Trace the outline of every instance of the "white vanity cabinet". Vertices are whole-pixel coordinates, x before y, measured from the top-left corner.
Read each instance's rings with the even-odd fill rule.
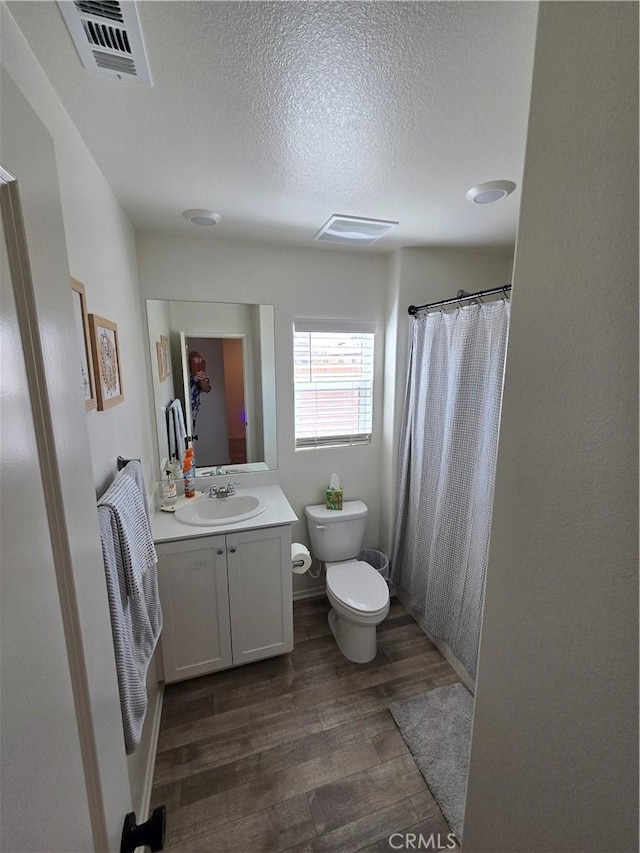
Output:
[[[291,546],[290,525],[161,542],[157,545],[159,586],[164,622],[161,640],[166,683],[176,681],[259,659],[288,652],[293,648]]]

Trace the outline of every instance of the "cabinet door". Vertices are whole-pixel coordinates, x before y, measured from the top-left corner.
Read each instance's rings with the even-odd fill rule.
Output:
[[[233,654],[234,665],[292,651],[293,646],[291,541],[289,526],[227,534],[227,551]]]
[[[164,623],[161,640],[164,663],[165,681],[170,682],[192,677],[232,665],[227,577],[225,536],[220,536],[158,544],[158,576]]]

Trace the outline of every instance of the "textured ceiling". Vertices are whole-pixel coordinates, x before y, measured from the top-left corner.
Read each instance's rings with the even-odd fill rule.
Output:
[[[332,213],[399,220],[400,226],[369,250],[387,251],[402,246],[439,245],[505,250],[514,245],[520,191],[491,206],[472,205],[465,198],[465,190],[481,181],[505,178],[521,183],[535,31],[536,4],[527,2],[155,2],[143,0],[139,12],[155,87],[90,77],[82,67],[58,9],[54,2],[10,2],[8,7],[136,229],[144,231],[229,236],[310,245],[310,238]],[[208,207],[221,213],[224,221],[213,229],[196,228],[180,217],[183,208]]]

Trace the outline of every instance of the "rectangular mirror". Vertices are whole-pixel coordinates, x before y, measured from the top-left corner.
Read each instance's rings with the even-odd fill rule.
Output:
[[[193,441],[198,474],[277,469],[275,390],[275,361],[274,310],[272,305],[242,304],[157,300],[146,300],[155,417],[160,461],[163,471],[171,457],[181,458],[185,441]]]

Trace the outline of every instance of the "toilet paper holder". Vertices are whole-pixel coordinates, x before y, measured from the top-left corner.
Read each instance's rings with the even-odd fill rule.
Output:
[[[301,559],[297,559],[299,560],[292,560],[292,567],[295,568],[299,568],[303,566],[305,562],[305,561]]]

